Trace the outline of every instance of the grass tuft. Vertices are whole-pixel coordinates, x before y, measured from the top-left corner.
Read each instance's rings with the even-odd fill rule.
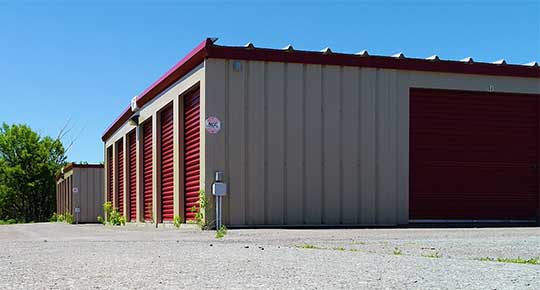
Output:
[[[440,258],[443,256],[438,252],[433,252],[435,253],[426,254],[428,255],[423,255],[423,257],[432,258]]]
[[[325,249],[314,245],[309,244],[305,244],[303,245],[298,245],[297,248],[310,249]]]
[[[536,258],[523,259],[519,257],[517,258],[499,258],[501,257],[496,258],[486,257],[482,257],[484,258],[479,258],[475,260],[484,261],[496,262],[505,263],[528,264],[535,265],[540,265],[540,257]]]

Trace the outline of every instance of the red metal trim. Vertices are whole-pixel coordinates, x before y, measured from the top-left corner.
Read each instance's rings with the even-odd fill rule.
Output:
[[[152,191],[153,180],[152,175],[153,167],[152,163],[153,159],[152,154],[152,119],[143,124],[142,131],[142,163],[143,161],[142,170],[142,175],[143,183],[142,187],[143,191],[142,195],[143,219],[146,221],[150,221],[153,219],[152,212],[153,198]]]
[[[207,58],[233,59],[267,61],[300,63],[309,64],[338,65],[422,71],[504,76],[534,78],[540,78],[540,67],[506,64],[476,63],[465,63],[460,61],[438,60],[437,61],[413,58],[399,58],[384,56],[363,56],[351,54],[335,53],[324,53],[311,51],[270,49],[266,48],[220,46],[213,44],[210,39],[206,39],[142,93],[137,100],[137,105],[141,107],[201,63]],[[103,134],[102,141],[106,140],[133,115],[129,106],[124,111]]]
[[[492,75],[533,78],[540,78],[540,68],[520,65],[500,65],[488,63],[466,63],[459,61],[455,61],[443,60],[435,61],[413,58],[399,58],[384,56],[363,56],[351,54],[334,53],[326,54],[319,52],[294,50],[296,51],[291,51],[263,48],[257,48],[235,47],[212,45],[207,48],[208,58],[216,58],[283,62],[331,65],[369,67],[408,70],[439,72],[471,74]]]
[[[170,69],[161,77],[149,87],[141,93],[137,99],[137,105],[141,107],[171,85],[198,65],[203,62],[206,56],[206,48],[212,44],[211,40],[207,38],[197,46],[174,66]],[[107,140],[115,131],[119,129],[121,125],[128,121],[133,114],[129,105],[124,111],[105,131],[102,137],[103,141]]]
[[[173,107],[169,106],[160,113],[160,126],[161,130],[160,134],[161,142],[160,141],[161,149],[160,156],[161,158],[160,167],[161,181],[161,209],[162,221],[172,221],[174,214],[174,151],[173,144],[174,146],[173,135],[174,130],[173,113]]]
[[[186,220],[191,220],[195,219],[195,215],[200,209],[199,201],[200,177],[200,91],[195,91],[195,92],[185,95],[184,100],[184,113],[183,111],[184,125],[183,131],[184,137],[184,192],[185,216]]]

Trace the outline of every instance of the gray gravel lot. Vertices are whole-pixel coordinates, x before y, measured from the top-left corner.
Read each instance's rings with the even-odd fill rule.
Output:
[[[96,225],[42,224],[0,225],[0,289],[403,289],[540,289],[540,265],[518,264],[478,261],[480,257],[527,258],[540,257],[540,228],[390,229],[339,229],[295,230],[261,229],[251,230],[230,230],[224,239],[216,240],[213,232],[203,232],[193,229],[160,229],[131,226],[115,228]]]

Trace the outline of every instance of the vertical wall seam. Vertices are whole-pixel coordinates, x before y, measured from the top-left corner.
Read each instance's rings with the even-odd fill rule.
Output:
[[[250,62],[246,60],[246,67],[244,71],[244,128],[244,141],[243,139],[244,147],[244,167],[243,171],[244,183],[244,209],[243,213],[244,217],[244,223],[245,225],[249,224],[250,217],[249,212],[249,178],[248,174],[249,170],[249,123],[248,119],[249,117],[249,101],[248,92],[250,69],[249,71]]]
[[[225,98],[224,102],[225,120],[225,149],[224,147],[225,153],[225,163],[226,177],[230,184],[230,175],[229,152],[229,145],[230,141],[229,126],[229,111],[230,79],[229,73],[230,67],[230,61],[226,59],[225,80]],[[227,200],[227,220],[230,224],[230,196]],[[223,212],[222,215],[223,218]],[[223,209],[223,204],[222,207]]]
[[[284,72],[283,73],[284,80],[283,91],[283,100],[284,116],[282,132],[283,136],[283,156],[284,168],[283,173],[282,196],[282,210],[283,224],[288,224],[288,208],[287,197],[288,193],[287,188],[288,163],[287,161],[288,153],[287,155],[288,148],[287,143],[288,145],[287,131],[288,117],[287,119],[288,110],[287,101],[288,97],[287,93],[288,89],[288,63],[285,63],[283,67]]]
[[[326,201],[325,194],[325,118],[324,109],[326,104],[325,99],[326,96],[325,91],[326,86],[325,85],[325,74],[326,66],[322,64],[321,69],[321,85],[320,83],[321,89],[321,142],[321,169],[320,167],[321,175],[321,204],[320,202],[321,210],[321,224],[325,224],[326,217],[325,216],[325,199]]]
[[[266,60],[263,65],[263,91],[264,113],[264,157],[264,190],[263,194],[264,204],[263,208],[264,218],[264,224],[267,224],[268,220],[268,213],[267,209],[268,205],[268,167],[267,169],[268,163],[268,102],[267,98],[268,92],[267,84],[268,80],[268,68]]]
[[[301,146],[302,150],[302,182],[301,180],[302,188],[302,223],[306,225],[306,214],[305,216],[306,208],[306,169],[305,165],[306,159],[306,72],[307,68],[306,64],[302,64],[302,142]]]
[[[343,111],[344,85],[344,75],[343,66],[340,66],[340,72],[339,76],[340,80],[339,91],[339,106],[338,110],[339,114],[339,132],[338,130],[339,138],[339,175],[338,173],[339,179],[339,212],[340,210],[339,219],[340,219],[339,223],[342,224],[344,223],[343,204],[344,201],[343,196],[344,183],[343,168],[343,124],[343,118],[344,120]]]
[[[361,164],[362,158],[362,133],[362,87],[363,73],[362,68],[356,68],[357,74],[357,81],[358,91],[356,96],[358,100],[357,107],[357,122],[358,126],[357,133],[357,158],[356,162],[357,172],[356,194],[358,199],[357,200],[357,213],[356,220],[358,224],[362,224],[362,176],[363,172]]]
[[[380,145],[379,138],[379,133],[380,125],[378,120],[379,116],[378,108],[379,102],[379,94],[380,92],[378,87],[379,85],[380,74],[380,70],[376,68],[375,75],[375,84],[373,101],[374,105],[374,130],[375,136],[374,141],[375,139],[374,154],[375,158],[374,163],[375,180],[374,189],[374,199],[375,205],[374,209],[375,209],[374,213],[375,223],[379,223],[378,211],[378,202],[379,188],[378,184],[379,178],[379,151],[380,151],[378,146]]]
[[[399,86],[399,76],[396,70],[394,70],[394,82],[395,80],[394,89],[394,94],[393,98],[394,104],[393,103],[394,111],[394,116],[395,120],[394,129],[395,130],[394,135],[395,140],[394,145],[395,154],[394,165],[394,172],[395,176],[394,185],[394,194],[395,198],[394,209],[395,214],[394,221],[396,225],[398,224],[400,212],[399,206],[399,175],[399,164],[400,160],[399,145],[400,142],[399,137],[400,128],[399,123],[399,101],[398,99],[400,87]]]

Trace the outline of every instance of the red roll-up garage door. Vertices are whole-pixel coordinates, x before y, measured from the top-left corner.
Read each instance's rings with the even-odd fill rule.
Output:
[[[121,140],[117,142],[117,163],[118,161],[117,167],[118,171],[117,178],[117,189],[118,197],[117,199],[118,203],[117,207],[121,215],[124,215],[124,159],[124,152],[123,139],[119,139]]]
[[[107,171],[108,178],[107,183],[108,181],[107,192],[107,200],[108,202],[112,202],[113,198],[113,165],[114,167],[113,160],[113,150],[112,146],[111,146],[107,148]]]
[[[144,221],[153,221],[152,210],[153,199],[152,196],[152,172],[153,168],[152,163],[152,121],[148,121],[144,123],[142,131],[143,136],[142,145],[143,173],[142,171],[143,185],[143,203]]]
[[[172,221],[174,213],[174,172],[173,167],[174,161],[173,156],[174,152],[173,147],[173,110],[172,106],[163,110],[160,115],[161,127],[161,158],[160,162],[161,166],[161,212],[163,221]]]
[[[136,191],[137,187],[136,170],[136,161],[137,163],[136,154],[136,133],[134,129],[128,136],[129,160],[128,158],[129,182],[129,190],[128,188],[129,196],[129,221],[136,221]]]
[[[410,96],[410,215],[411,220],[426,219],[490,220],[533,220],[538,217],[539,177],[538,173],[539,153],[539,95],[531,95],[416,89],[411,89]]]
[[[184,99],[184,170],[185,174],[184,178],[185,208],[185,214],[186,220],[192,220],[195,218],[195,214],[199,211],[199,182],[200,168],[199,164],[200,156],[200,150],[199,146],[200,142],[200,114],[199,91],[188,95]]]

